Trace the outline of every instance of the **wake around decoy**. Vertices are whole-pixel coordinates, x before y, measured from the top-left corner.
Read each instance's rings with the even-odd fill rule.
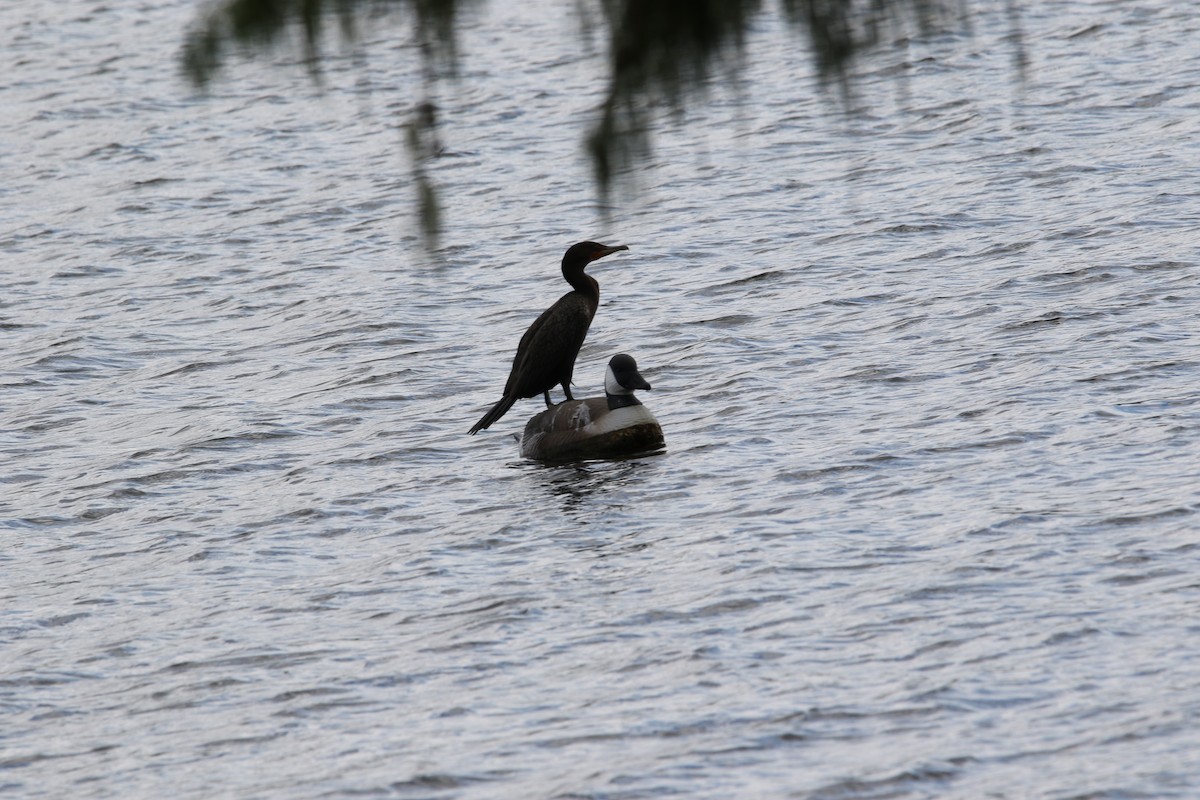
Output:
[[[609,361],[605,377],[605,397],[599,397],[565,401],[534,416],[527,422],[520,444],[522,456],[547,461],[560,461],[607,458],[645,454],[662,449],[665,444],[662,429],[654,416],[634,395],[635,390],[652,388],[638,371],[636,361],[628,354],[618,354]]]
[[[599,286],[596,280],[584,272],[585,268],[592,262],[616,252],[629,249],[626,245],[609,246],[586,240],[567,249],[562,261],[562,275],[572,288],[535,320],[520,340],[503,396],[468,432],[472,435],[489,427],[506,413],[517,400],[543,394],[547,408],[551,408],[550,389],[560,383],[568,401],[573,399],[570,388],[575,360],[585,339],[599,302]]]

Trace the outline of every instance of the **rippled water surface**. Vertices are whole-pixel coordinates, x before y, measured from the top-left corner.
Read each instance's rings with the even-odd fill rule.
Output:
[[[602,93],[603,57],[559,3],[494,4],[464,27],[462,81],[441,92],[443,155],[432,165],[447,223],[437,253],[419,245],[402,129],[419,69],[402,25],[381,23],[358,48],[335,49],[319,86],[288,55],[231,65],[205,98],[181,81],[175,61],[191,2],[4,4],[0,128],[0,384],[0,793],[6,797],[237,798],[1194,798],[1200,786],[1200,246],[1200,16],[1184,2],[1048,2],[1023,11],[1024,81],[1006,13],[981,2],[968,34],[885,48],[861,63],[845,107],[813,80],[808,53],[769,13],[753,33],[740,86],[718,86],[687,115],[666,117],[637,193],[600,214],[580,144]],[[599,393],[608,357],[630,351],[655,389],[642,395],[665,427],[668,452],[653,458],[548,467],[519,459],[512,436],[541,402],[527,399],[480,437],[465,432],[499,395],[524,326],[565,289],[557,269],[564,248],[584,238],[631,246],[595,266],[602,304],[575,371],[580,397]]]

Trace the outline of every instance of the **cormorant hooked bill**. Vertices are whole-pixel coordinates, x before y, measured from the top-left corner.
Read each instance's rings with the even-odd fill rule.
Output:
[[[533,322],[520,340],[503,396],[468,432],[473,435],[500,419],[518,399],[544,395],[547,408],[551,407],[550,389],[560,383],[567,399],[572,401],[570,386],[575,360],[585,339],[599,302],[599,286],[596,280],[583,272],[589,263],[621,250],[628,250],[627,245],[609,246],[586,240],[567,249],[562,261],[562,275],[572,288]]]

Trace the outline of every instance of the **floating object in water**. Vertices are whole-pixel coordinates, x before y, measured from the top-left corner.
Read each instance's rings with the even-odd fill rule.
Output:
[[[550,461],[608,458],[644,454],[662,449],[665,445],[662,429],[654,416],[635,396],[634,390],[652,388],[638,371],[635,360],[627,354],[618,354],[611,359],[606,369],[605,397],[567,400],[532,417],[527,423],[520,441],[521,454],[526,457]]]

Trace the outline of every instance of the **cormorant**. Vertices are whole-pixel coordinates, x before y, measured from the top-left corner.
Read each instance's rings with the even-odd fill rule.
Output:
[[[611,359],[606,369],[605,396],[563,402],[532,417],[526,425],[520,444],[521,454],[526,457],[549,461],[559,461],[626,456],[647,453],[663,448],[665,443],[661,427],[651,412],[643,406],[634,394],[635,389],[651,389],[650,385],[638,372],[635,360],[627,354],[618,354]]]
[[[563,277],[573,288],[544,312],[533,322],[520,340],[503,396],[468,432],[472,435],[487,428],[504,415],[518,399],[544,395],[547,408],[551,407],[550,389],[560,383],[568,400],[573,399],[570,388],[575,360],[586,336],[599,303],[599,286],[596,280],[583,272],[589,263],[621,250],[629,250],[626,245],[610,246],[586,241],[574,245],[566,251],[561,266]]]

